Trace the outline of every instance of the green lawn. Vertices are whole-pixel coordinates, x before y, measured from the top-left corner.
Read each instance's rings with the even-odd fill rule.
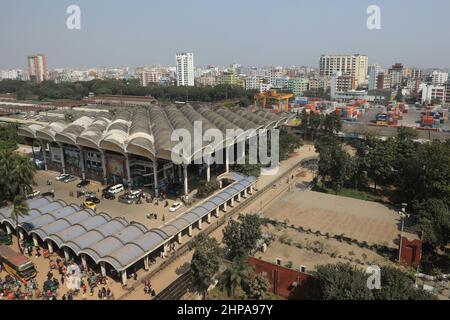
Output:
[[[336,195],[362,200],[378,202],[384,203],[386,202],[381,195],[377,195],[369,191],[364,191],[347,188],[343,188],[336,194],[336,193],[333,189],[326,187],[320,180],[313,189],[313,191]]]

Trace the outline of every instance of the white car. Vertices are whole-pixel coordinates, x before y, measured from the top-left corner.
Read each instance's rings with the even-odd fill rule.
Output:
[[[55,177],[56,182],[57,181],[60,181],[65,179],[69,177],[71,175],[67,174],[60,174],[59,176]]]
[[[182,204],[180,202],[176,202],[174,203],[173,203],[171,207],[169,209],[170,212],[174,212],[178,210],[180,207],[181,209]]]

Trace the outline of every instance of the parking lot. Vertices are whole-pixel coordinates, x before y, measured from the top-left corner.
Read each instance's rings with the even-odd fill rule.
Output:
[[[148,228],[152,228],[159,227],[171,221],[183,213],[188,209],[184,205],[175,212],[169,212],[169,208],[175,201],[175,199],[167,199],[169,205],[164,208],[164,202],[159,201],[157,206],[155,199],[152,203],[148,203],[143,199],[142,204],[130,204],[120,203],[117,198],[125,192],[118,193],[115,200],[102,199],[101,194],[103,186],[98,182],[92,180],[90,184],[83,188],[86,191],[95,193],[100,200],[96,210],[97,213],[104,212],[108,214],[113,218],[119,217],[123,217],[130,221],[135,221],[143,224]],[[74,203],[80,206],[84,201],[84,197],[77,198],[77,185],[80,181],[79,177],[73,182],[66,183],[54,180],[60,173],[52,171],[39,171],[36,173],[35,180],[38,186],[34,186],[34,190],[38,190],[42,193],[54,190],[55,195],[55,199],[61,199],[65,201],[69,204]],[[157,216],[157,219],[149,219],[145,216],[154,212]],[[47,185],[48,178],[52,183],[52,185]]]

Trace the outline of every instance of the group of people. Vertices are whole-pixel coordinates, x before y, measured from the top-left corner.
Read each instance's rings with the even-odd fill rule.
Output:
[[[22,282],[15,278],[10,275],[6,275],[3,279],[0,276],[0,300],[22,300],[45,299],[52,299],[53,296],[50,292],[50,295],[43,294],[41,290],[38,287],[35,279],[26,282]]]
[[[148,294],[153,297],[156,296],[156,292],[154,288],[152,286],[150,280],[145,280],[144,283],[144,293],[147,294]]]
[[[8,274],[3,280],[0,276],[0,300],[57,300],[59,296],[58,291],[71,277],[75,276],[80,279],[78,288],[69,290],[61,296],[61,300],[73,300],[81,295],[81,299],[87,300],[87,295],[94,296],[96,290],[98,299],[105,300],[114,300],[114,295],[109,287],[107,278],[95,272],[86,266],[77,265],[72,261],[67,261],[58,257],[54,260],[47,249],[42,249],[38,247],[34,247],[21,242],[25,253],[30,257],[34,256],[38,259],[41,255],[46,259],[48,259],[49,267],[46,280],[40,289],[35,278],[27,281],[22,281]],[[75,274],[75,270],[79,270],[79,274]],[[59,275],[55,275],[56,271]],[[2,269],[0,266],[0,273]]]

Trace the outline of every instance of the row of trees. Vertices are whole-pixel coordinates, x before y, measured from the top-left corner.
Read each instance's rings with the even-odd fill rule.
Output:
[[[336,264],[319,265],[314,273],[316,288],[318,288],[318,299],[327,300],[436,300],[434,296],[426,291],[415,288],[413,277],[393,267],[381,267],[380,278],[381,289],[369,290],[367,284],[368,274],[349,264],[340,263]]]
[[[206,296],[208,288],[218,279],[218,286],[222,291],[227,293],[229,297],[244,299],[265,299],[269,285],[268,281],[264,275],[259,275],[255,274],[252,268],[246,262],[249,254],[257,247],[258,240],[262,238],[261,226],[263,221],[256,215],[241,215],[237,221],[231,219],[223,231],[223,243],[226,247],[222,249],[216,239],[201,234],[191,243],[191,247],[194,251],[191,263],[191,267],[190,271],[193,277],[196,288]],[[220,272],[220,268],[224,263],[229,265],[217,278],[216,275]]]
[[[305,140],[308,136],[312,141],[322,136],[332,136],[339,132],[342,128],[342,121],[339,115],[335,113],[323,114],[314,113],[314,112],[307,113],[304,108],[300,116],[301,123],[299,128],[303,135]]]
[[[324,184],[338,192],[343,187],[366,190],[372,186],[376,191],[381,186],[388,191],[392,202],[396,204],[407,203],[409,211],[413,214],[413,228],[423,233],[424,241],[434,249],[448,245],[450,234],[450,140],[444,142],[436,140],[424,143],[419,143],[414,141],[418,133],[413,129],[401,127],[398,131],[397,136],[385,140],[369,135],[362,141],[357,141],[352,144],[356,152],[353,156],[348,153],[344,144],[334,136],[327,136],[316,141],[316,149],[320,156],[318,167],[318,174]]]
[[[0,81],[0,93],[16,93],[19,100],[33,99],[37,97],[39,100],[52,99],[72,99],[79,100],[87,96],[91,93],[98,95],[121,95],[144,96],[152,96],[159,100],[176,101],[202,101],[209,102],[230,99],[239,99],[242,104],[246,105],[250,104],[256,91],[252,90],[246,90],[240,86],[218,85],[214,87],[189,87],[167,86],[154,85],[145,87],[140,86],[138,79],[122,80],[100,80],[96,79],[91,81],[55,83],[51,81],[47,81],[37,84],[30,82],[11,80],[4,80]]]

